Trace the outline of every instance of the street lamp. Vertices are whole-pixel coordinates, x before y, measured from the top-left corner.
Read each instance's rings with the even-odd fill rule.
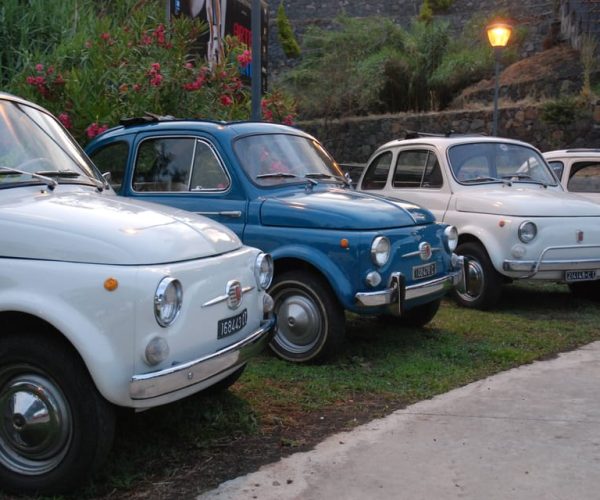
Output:
[[[497,136],[498,120],[498,104],[499,82],[499,60],[500,52],[507,44],[512,32],[512,27],[508,24],[499,22],[495,22],[487,26],[486,30],[487,32],[489,42],[494,51],[495,59],[495,82],[494,99],[493,126],[492,135]]]

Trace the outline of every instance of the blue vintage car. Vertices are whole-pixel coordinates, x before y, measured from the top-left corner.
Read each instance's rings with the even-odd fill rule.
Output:
[[[112,186],[119,195],[165,204],[207,216],[227,225],[247,244],[271,253],[275,262],[275,276],[270,290],[278,317],[278,330],[271,343],[272,350],[281,358],[296,362],[319,362],[336,352],[345,335],[345,311],[396,318],[398,324],[421,326],[433,318],[446,291],[464,283],[464,261],[453,253],[457,242],[455,227],[438,224],[429,211],[413,204],[353,191],[338,165],[315,138],[295,128],[275,124],[243,122],[230,123],[154,117],[129,120],[94,139],[85,149],[98,167],[109,174]]]

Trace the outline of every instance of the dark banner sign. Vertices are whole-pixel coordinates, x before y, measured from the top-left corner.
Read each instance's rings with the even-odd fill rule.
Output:
[[[251,17],[251,0],[167,0],[169,15],[174,16],[184,15],[194,18],[199,18],[207,23],[209,30],[207,34],[200,38],[199,45],[206,55],[209,62],[218,60],[222,52],[221,40],[227,35],[235,36],[250,48],[252,44]],[[266,90],[268,33],[268,5],[262,0],[261,5],[262,22],[261,45],[261,68],[263,88]],[[243,69],[243,77],[250,83],[252,72],[252,64]]]

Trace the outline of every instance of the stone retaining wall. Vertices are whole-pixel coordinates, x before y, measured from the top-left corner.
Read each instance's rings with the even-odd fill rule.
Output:
[[[382,115],[326,121],[320,120],[300,122],[298,127],[312,134],[319,139],[340,163],[364,163],[378,146],[392,139],[402,138],[407,130],[434,133],[445,133],[449,131],[466,134],[491,134],[492,126],[492,108],[474,111],[451,111],[432,113]],[[502,107],[499,114],[498,135],[521,140],[532,144],[543,151],[554,149],[577,147],[589,147],[600,148],[600,123],[593,122],[591,110],[589,116],[580,120],[565,128],[550,126],[540,119],[541,109],[535,106],[523,107]]]

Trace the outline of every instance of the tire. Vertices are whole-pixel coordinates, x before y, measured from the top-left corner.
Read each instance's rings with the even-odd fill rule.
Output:
[[[467,287],[466,291],[462,293],[455,289],[453,290],[452,294],[455,299],[460,305],[471,308],[484,310],[489,309],[497,304],[501,296],[503,279],[493,266],[486,251],[481,244],[473,242],[468,242],[458,246],[456,253],[464,256],[468,258]]]
[[[13,332],[0,338],[0,451],[0,487],[4,490],[22,494],[39,494],[50,495],[71,491],[87,480],[103,463],[111,447],[114,434],[115,420],[114,408],[100,396],[79,356],[67,343],[43,334]],[[30,417],[35,409],[35,418]],[[42,414],[48,418],[40,420]]]
[[[298,363],[315,363],[322,362],[338,352],[345,336],[345,319],[344,310],[327,283],[319,276],[313,273],[304,271],[289,271],[276,276],[269,292],[274,301],[274,309],[277,316],[277,331],[270,344],[272,351],[282,359]]]
[[[430,322],[435,316],[441,304],[441,299],[437,299],[409,310],[404,315],[399,318],[401,326],[421,327]]]
[[[571,292],[574,296],[578,298],[596,301],[600,301],[600,281],[591,281],[589,282],[571,283],[568,285]]]

